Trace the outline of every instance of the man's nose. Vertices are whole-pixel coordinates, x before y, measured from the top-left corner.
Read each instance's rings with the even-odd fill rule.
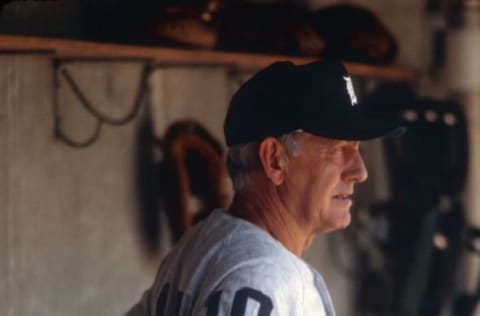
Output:
[[[359,151],[353,158],[344,175],[346,181],[356,182],[360,183],[365,181],[368,177],[368,173],[362,156]]]

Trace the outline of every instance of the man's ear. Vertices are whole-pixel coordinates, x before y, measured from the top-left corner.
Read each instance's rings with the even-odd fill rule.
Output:
[[[277,139],[272,137],[268,137],[262,141],[259,145],[258,151],[259,159],[263,169],[263,171],[267,178],[276,186],[281,185],[284,180],[284,175],[286,166],[285,153],[285,148]]]

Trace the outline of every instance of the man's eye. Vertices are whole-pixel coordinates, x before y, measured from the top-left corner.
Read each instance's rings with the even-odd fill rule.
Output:
[[[332,152],[333,154],[337,155],[344,154],[345,152],[345,147],[341,146],[334,148]]]

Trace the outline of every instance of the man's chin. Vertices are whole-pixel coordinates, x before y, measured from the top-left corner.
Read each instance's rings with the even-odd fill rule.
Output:
[[[337,217],[336,218],[334,228],[331,230],[335,230],[344,229],[346,228],[350,225],[351,221],[351,215],[350,211],[344,211],[346,212],[339,213]]]
[[[325,226],[323,230],[319,231],[319,234],[325,234],[339,230],[345,229],[346,228],[350,225],[351,221],[351,216],[350,212],[346,212],[345,214],[339,217],[336,217],[334,221],[332,221],[326,228]]]

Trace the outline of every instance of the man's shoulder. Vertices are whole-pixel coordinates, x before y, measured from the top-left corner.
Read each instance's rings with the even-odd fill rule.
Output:
[[[270,271],[298,269],[297,265],[301,259],[297,258],[285,248],[281,244],[265,231],[253,224],[239,219],[233,219],[237,223],[231,226],[226,234],[219,235],[218,247],[215,253],[215,258],[212,262],[216,270],[248,269],[252,273],[259,272],[258,267],[269,267]]]
[[[306,266],[303,261],[288,251],[277,241],[266,232],[256,227],[250,227],[251,224],[247,224],[224,239],[208,270],[204,289],[209,293],[214,293],[218,291],[224,292],[227,297],[239,293],[262,293],[275,300],[283,300],[294,293],[299,296],[303,292],[306,272]]]
[[[224,210],[215,210],[211,215],[198,226],[193,228],[185,237],[176,248],[181,251],[185,249],[202,249],[202,250],[214,248],[216,259],[232,260],[236,261],[240,258],[246,259],[253,258],[283,257],[287,255],[286,249],[276,240],[266,232],[254,224],[227,214]]]

